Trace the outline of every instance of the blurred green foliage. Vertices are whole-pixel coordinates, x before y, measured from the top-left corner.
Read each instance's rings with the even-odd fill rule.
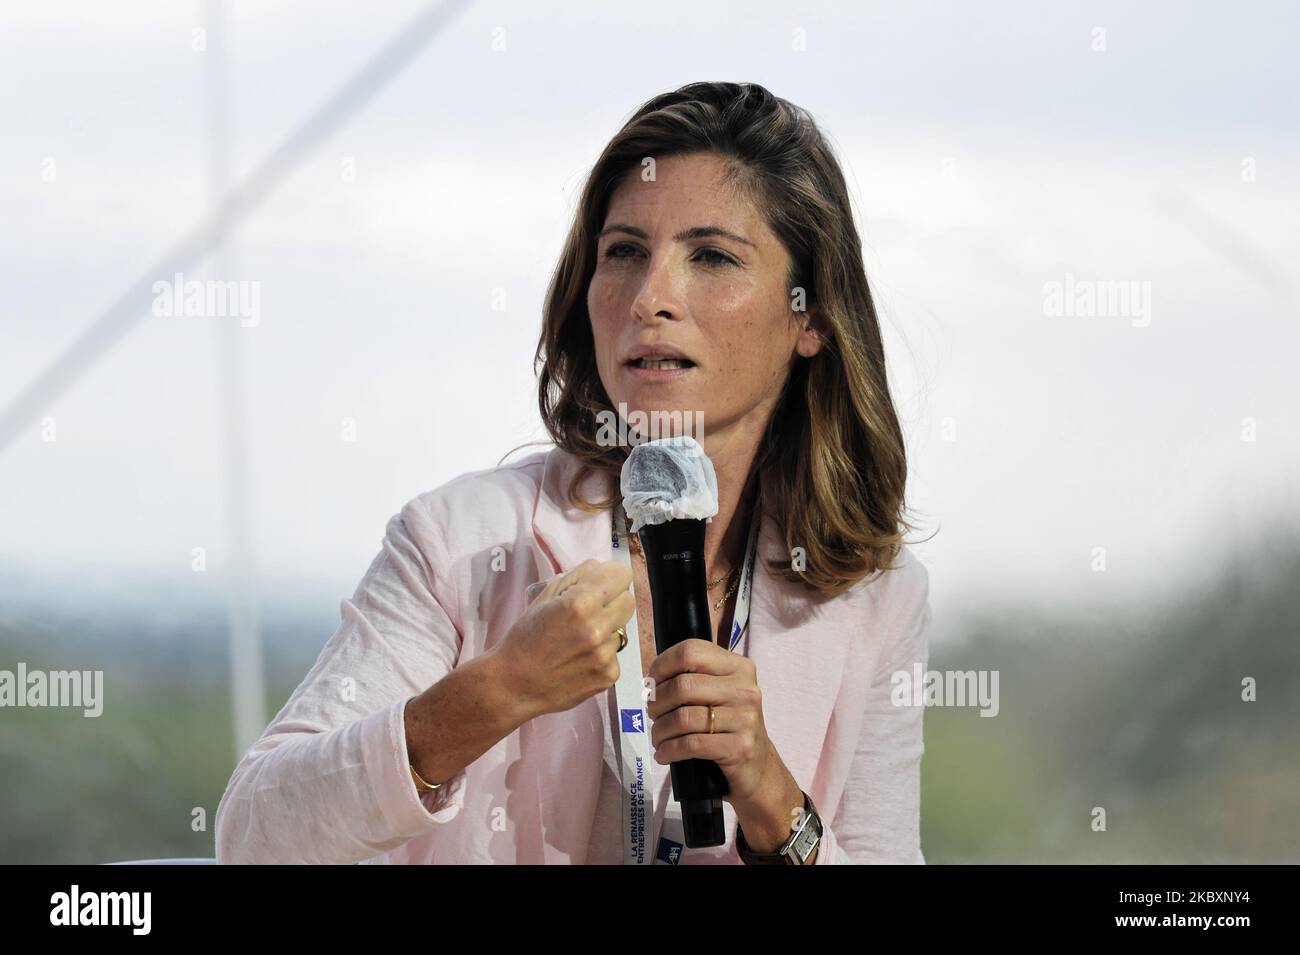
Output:
[[[926,712],[922,788],[923,849],[930,863],[1300,863],[1300,554],[1290,542],[1267,542],[1243,565],[1230,565],[1213,591],[1186,594],[1162,607],[1079,609],[1049,613],[1037,606],[983,607],[971,614],[960,646],[932,648],[930,667],[936,670],[999,670],[1000,710],[996,717],[980,717],[978,709],[932,707]],[[1255,680],[1256,701],[1243,701],[1243,679]],[[1105,831],[1093,831],[1094,808],[1105,809]]]
[[[929,863],[1300,862],[1300,587],[1300,554],[1292,547],[1261,548],[1256,566],[1229,568],[1212,592],[1189,594],[1160,611],[1133,612],[1104,603],[1101,610],[1046,610],[1027,597],[1023,605],[975,607],[955,625],[962,639],[932,648],[932,670],[999,670],[999,714],[982,718],[977,707],[932,707],[926,712],[922,811],[923,847]],[[102,862],[151,857],[212,856],[214,815],[233,765],[223,616],[218,608],[197,611],[183,623],[139,613],[110,614],[101,608],[76,614],[28,611],[0,616],[0,668],[105,670],[104,715],[86,719],[78,709],[0,709],[0,863]],[[274,714],[310,667],[333,626],[318,606],[310,617],[286,612],[266,617],[268,714]],[[1257,702],[1242,702],[1242,679],[1257,680]],[[1092,831],[1094,806],[1106,810],[1106,831]],[[194,832],[194,809],[206,812],[206,830]]]

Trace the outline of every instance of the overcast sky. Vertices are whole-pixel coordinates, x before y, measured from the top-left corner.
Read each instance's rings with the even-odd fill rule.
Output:
[[[386,520],[412,497],[466,471],[493,466],[513,445],[541,437],[531,364],[544,292],[586,171],[632,110],[650,96],[699,79],[754,80],[811,111],[835,144],[852,189],[869,271],[883,313],[891,379],[909,441],[912,503],[937,536],[918,546],[940,615],[984,596],[1093,601],[1169,592],[1214,573],[1223,546],[1248,553],[1261,527],[1297,524],[1300,210],[1296,7],[1283,3],[682,3],[553,5],[474,3],[302,165],[237,234],[235,277],[260,283],[260,321],[246,335],[257,558],[269,589],[294,579],[329,601],[350,594],[378,548]],[[0,409],[209,208],[206,54],[193,49],[204,3],[4,1],[0,27]],[[191,547],[206,546],[213,575],[222,573],[224,543],[214,320],[146,314],[136,327],[0,453],[0,563],[62,573],[189,574]],[[229,3],[231,91],[238,173],[247,173],[424,4]],[[1073,282],[1135,282],[1151,296],[1142,315],[1047,315],[1047,288]],[[341,418],[356,419],[357,440],[340,441]],[[1107,573],[1093,572],[1094,547],[1106,548]],[[41,440],[43,417],[55,419],[57,440]],[[493,289],[505,289],[506,310],[492,310]]]

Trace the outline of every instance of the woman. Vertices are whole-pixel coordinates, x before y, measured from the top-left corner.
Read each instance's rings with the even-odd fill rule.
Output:
[[[927,666],[928,576],[902,539],[906,463],[902,435],[888,390],[880,334],[842,173],[809,114],[753,84],[697,83],[650,100],[626,124],[595,164],[550,288],[538,352],[541,415],[557,447],[505,466],[464,475],[407,503],[388,523],[385,540],[314,667],[235,770],[217,812],[216,839],[219,861],[612,863],[650,860],[629,847],[616,681],[625,667],[639,667],[654,689],[648,700],[653,859],[687,864],[924,862],[918,838],[923,709],[891,700],[892,675]],[[634,535],[630,559],[611,559],[623,518],[617,477],[630,448],[607,425],[614,410],[626,425],[638,416],[680,411],[679,422],[703,422],[699,439],[716,472],[719,507],[704,540],[714,630],[656,654],[648,581]],[[728,782],[723,845],[683,850],[668,838],[669,764],[689,757],[716,761]],[[752,529],[756,543],[751,589],[742,579]]]

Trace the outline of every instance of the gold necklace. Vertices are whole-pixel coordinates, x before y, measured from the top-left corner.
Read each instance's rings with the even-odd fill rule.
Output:
[[[715,612],[720,611],[735,590],[739,582],[739,575],[735,569],[727,576],[734,576],[735,578],[732,584],[718,603],[714,605],[713,609]]]
[[[732,583],[718,603],[712,607],[715,612],[719,611],[733,594],[739,582],[738,570],[734,567],[728,574],[707,585],[709,591],[725,580],[732,579]],[[629,536],[629,544],[632,551],[644,561],[644,557],[637,535],[633,534]]]
[[[726,574],[707,584],[707,590],[714,590],[718,585],[727,581],[731,578],[734,573],[734,569]]]

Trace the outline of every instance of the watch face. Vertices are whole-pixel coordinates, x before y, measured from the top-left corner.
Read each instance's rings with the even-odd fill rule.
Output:
[[[797,854],[799,863],[806,864],[807,860],[819,843],[819,835],[814,823],[810,823],[802,832],[792,847],[791,852]]]
[[[792,841],[790,852],[791,856],[797,855],[797,864],[806,864],[808,859],[821,841],[822,827],[820,818],[810,797],[805,792],[805,801],[804,814],[799,823],[799,832]],[[796,861],[793,857],[792,862]]]

